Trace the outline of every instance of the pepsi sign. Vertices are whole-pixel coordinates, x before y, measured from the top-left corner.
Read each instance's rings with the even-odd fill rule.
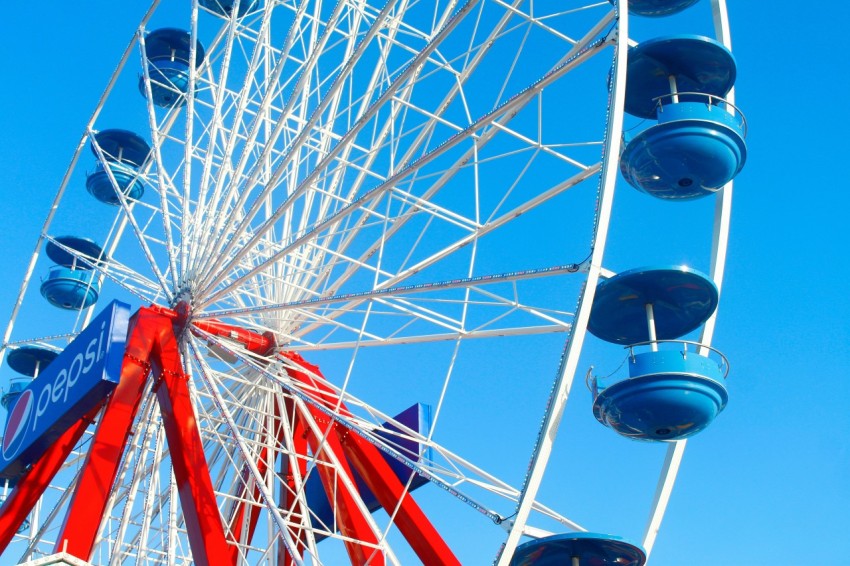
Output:
[[[129,323],[129,305],[114,301],[86,327],[44,371],[25,388],[13,406],[9,406],[9,413],[0,451],[0,478],[19,478],[27,467],[39,459],[50,445],[71,426],[102,401],[119,382]]]

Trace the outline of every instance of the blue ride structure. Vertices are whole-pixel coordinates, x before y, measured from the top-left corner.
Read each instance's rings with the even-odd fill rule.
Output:
[[[643,548],[621,537],[607,534],[584,532],[575,532],[552,535],[530,541],[518,546],[509,566],[573,566],[582,565],[605,566],[643,566],[646,562],[646,553]]]
[[[56,265],[51,268],[46,279],[42,280],[40,291],[43,297],[52,305],[65,310],[80,310],[92,306],[99,298],[100,286],[94,268],[107,260],[100,245],[89,239],[73,236],[60,236],[49,241],[46,246],[46,254]]]
[[[724,383],[728,365],[725,358],[717,351],[699,344],[677,339],[699,327],[714,313],[718,303],[718,288],[707,276],[687,267],[661,267],[626,271],[599,283],[588,328],[591,333],[608,342],[625,345],[629,348],[628,362],[629,378],[610,381],[593,378],[589,386],[594,395],[593,411],[597,420],[624,436],[638,440],[657,441],[679,440],[691,436],[708,426],[727,404],[728,396]]]
[[[735,58],[726,47],[711,38],[692,35],[677,35],[642,42],[629,51],[625,111],[633,116],[653,120],[657,122],[626,141],[620,163],[622,176],[635,188],[660,199],[685,200],[701,198],[714,193],[734,178],[742,168],[746,159],[746,123],[742,114],[724,98],[733,87],[736,76]]]
[[[112,205],[119,205],[121,200],[118,193],[122,193],[126,199],[140,200],[144,193],[144,184],[140,176],[140,170],[148,160],[151,150],[146,141],[134,132],[120,129],[109,129],[93,134],[90,149],[97,159],[95,171],[87,175],[86,184],[87,191],[99,201]]]
[[[144,49],[147,66],[147,75],[150,81],[148,86],[143,73],[139,79],[139,90],[143,96],[147,97],[147,87],[149,86],[153,104],[166,108],[185,105],[185,97],[189,88],[191,51],[191,37],[188,31],[176,28],[162,28],[150,32],[144,39]],[[197,69],[205,60],[205,50],[200,43],[196,41],[194,64]],[[220,9],[226,3],[219,4]]]
[[[236,0],[199,0],[199,4],[204,7],[215,13],[226,17],[230,17],[236,4]],[[240,0],[237,11],[237,18],[240,18],[256,10],[260,5],[259,0]]]
[[[11,378],[9,389],[3,392],[0,398],[0,405],[8,411],[15,403],[28,384],[58,356],[58,352],[45,346],[35,345],[25,345],[9,350],[7,357],[7,363],[11,369],[22,375]]]
[[[650,17],[662,17],[678,13],[697,3],[699,0],[630,0],[628,4],[628,12],[635,15]],[[616,0],[609,0],[613,5]]]

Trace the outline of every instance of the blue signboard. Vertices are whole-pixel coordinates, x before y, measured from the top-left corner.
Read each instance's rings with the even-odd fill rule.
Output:
[[[15,404],[9,407],[9,413],[0,451],[0,478],[17,478],[44,453],[47,448],[71,426],[98,404],[112,391],[119,381],[129,323],[129,305],[114,301],[86,327],[44,371],[25,388]]]

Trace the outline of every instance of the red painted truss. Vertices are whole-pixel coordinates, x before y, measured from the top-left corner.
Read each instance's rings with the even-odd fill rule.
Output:
[[[196,564],[236,564],[239,559],[237,545],[251,543],[263,507],[261,491],[247,465],[241,475],[243,486],[224,522],[219,510],[178,349],[175,327],[185,324],[185,308],[176,311],[154,306],[140,309],[131,320],[119,384],[106,402],[54,549],[86,560],[90,558],[148,380],[153,375],[155,393],[159,404],[192,553]],[[287,378],[310,399],[281,395],[268,421],[254,464],[261,477],[267,477],[278,456],[270,446],[288,446],[288,454],[280,456],[280,472],[284,477],[277,504],[289,524],[286,544],[279,545],[278,564],[297,564],[309,549],[304,524],[308,512],[295,494],[309,472],[318,474],[334,512],[335,524],[343,536],[351,563],[378,565],[386,563],[381,548],[382,534],[375,526],[354,481],[355,471],[388,514],[395,516],[395,523],[423,564],[460,564],[376,447],[341,422],[329,417],[327,411],[347,417],[351,414],[317,368],[293,352],[284,354]],[[73,425],[24,475],[0,509],[0,553],[4,550],[98,412],[100,407]],[[213,320],[192,323],[197,334],[205,333],[238,341],[255,354],[268,355],[275,349],[274,338]]]

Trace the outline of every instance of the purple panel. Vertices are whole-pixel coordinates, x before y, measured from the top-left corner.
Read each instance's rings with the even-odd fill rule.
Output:
[[[308,478],[305,490],[310,512],[329,527],[333,526],[334,514],[318,474],[314,473]],[[423,435],[427,435],[431,425],[430,410],[428,406],[417,403],[394,417],[394,421]],[[399,432],[399,428],[389,423],[384,423],[381,427],[388,432],[376,431],[377,435],[383,438],[399,453],[407,457],[414,462],[419,461],[420,444],[410,439],[400,437],[392,432]],[[382,451],[382,455],[398,478],[405,485],[413,474],[410,492],[429,482],[428,480],[417,474],[404,463],[397,460],[392,456]],[[374,495],[368,488],[356,470],[352,470],[356,485],[365,505],[371,513],[382,507]],[[431,457],[426,453],[425,458]]]

